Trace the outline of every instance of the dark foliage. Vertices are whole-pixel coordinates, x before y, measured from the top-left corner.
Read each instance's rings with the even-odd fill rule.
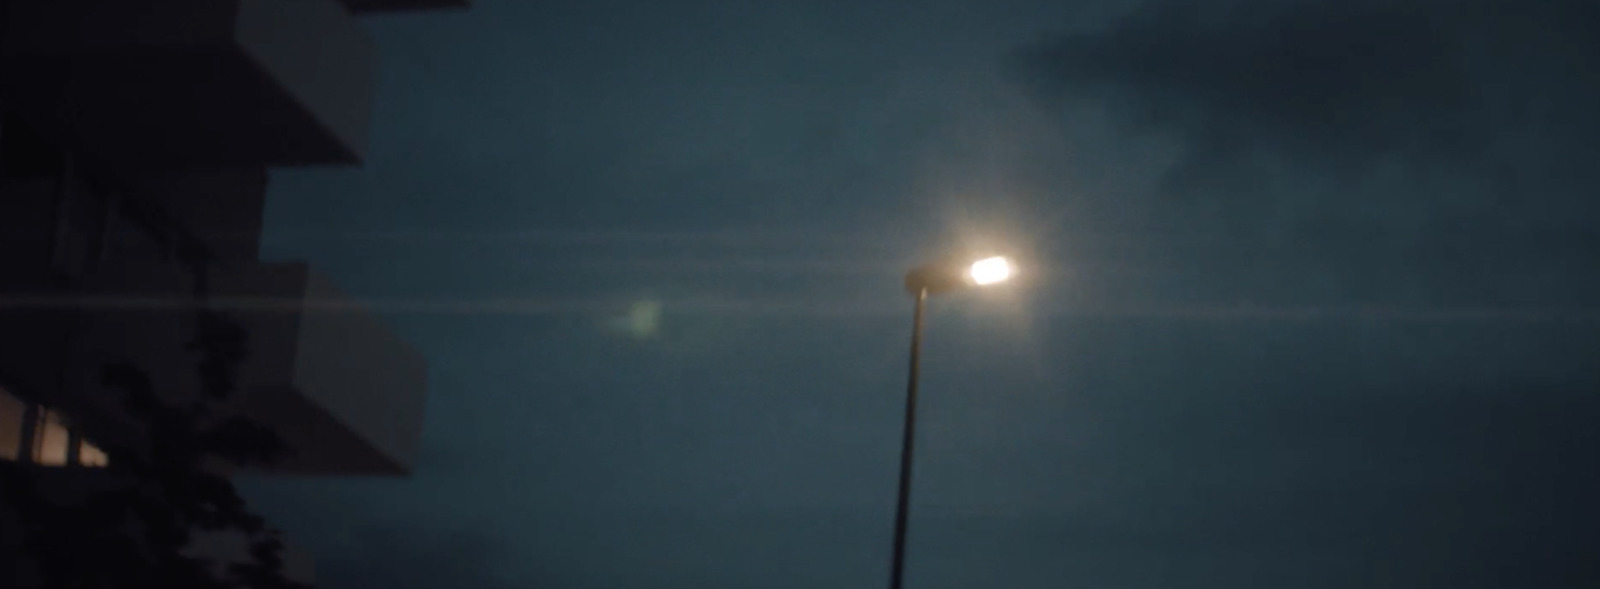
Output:
[[[254,589],[291,589],[304,587],[283,577],[282,542],[263,520],[249,510],[230,480],[206,467],[217,459],[236,465],[262,464],[284,456],[285,445],[270,429],[238,416],[212,420],[206,402],[178,408],[162,400],[144,372],[129,365],[104,367],[101,381],[124,394],[125,408],[148,426],[144,449],[106,447],[111,462],[102,475],[118,482],[84,500],[61,505],[40,494],[39,479],[55,473],[39,468],[0,468],[0,499],[19,515],[25,536],[22,554],[0,556],[33,562],[46,587],[79,588],[148,587],[210,589],[246,587]],[[190,349],[199,355],[198,367],[206,399],[219,402],[234,393],[238,383],[238,368],[246,356],[246,331],[219,312],[203,311]],[[184,554],[194,530],[242,533],[250,540],[250,560],[225,567]]]

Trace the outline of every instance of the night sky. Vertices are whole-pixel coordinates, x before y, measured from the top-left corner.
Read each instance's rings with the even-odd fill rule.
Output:
[[[421,463],[412,479],[248,480],[250,500],[316,558],[322,587],[688,589],[886,587],[910,310],[899,281],[911,265],[952,250],[1006,250],[1026,264],[1019,285],[937,298],[930,307],[907,582],[910,588],[1591,587],[1600,581],[1600,460],[1600,224],[1600,6],[1590,0],[1385,2],[1375,0],[1073,1],[479,1],[471,12],[367,18],[383,57],[370,157],[363,168],[275,172],[264,248],[272,258],[307,258],[377,310],[429,360],[430,393]]]

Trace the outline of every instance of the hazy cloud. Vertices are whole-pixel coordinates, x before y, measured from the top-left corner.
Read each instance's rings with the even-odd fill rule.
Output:
[[[474,587],[487,589],[546,586],[543,580],[525,578],[531,572],[527,563],[510,560],[509,545],[503,540],[494,540],[482,530],[425,530],[405,523],[383,524],[368,521],[351,531],[351,544],[338,551],[325,551],[317,563],[317,581],[320,586],[343,587],[384,587],[398,589],[432,589],[442,587]],[[390,566],[372,566],[378,562],[387,562]]]
[[[1190,143],[1189,157],[1173,173],[1191,184],[1202,180],[1208,166],[1238,166],[1254,152],[1270,152],[1312,167],[1370,166],[1397,155],[1418,166],[1441,161],[1488,177],[1510,173],[1502,168],[1558,165],[1517,156],[1530,132],[1537,132],[1542,154],[1562,150],[1593,150],[1600,145],[1600,128],[1590,106],[1600,99],[1600,85],[1591,67],[1600,56],[1600,6],[1581,0],[1515,3],[1476,1],[1236,1],[1222,4],[1181,0],[1150,2],[1108,30],[1062,38],[1030,48],[1024,58],[1038,88],[1052,98],[1112,98],[1117,116],[1132,128],[1176,133]]]

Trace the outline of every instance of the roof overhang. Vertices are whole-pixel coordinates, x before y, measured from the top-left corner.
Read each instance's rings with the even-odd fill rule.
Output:
[[[450,9],[463,9],[470,8],[471,0],[342,0],[352,13],[386,13],[395,12]]]

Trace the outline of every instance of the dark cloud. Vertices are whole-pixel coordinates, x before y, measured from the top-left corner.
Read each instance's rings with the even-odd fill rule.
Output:
[[[431,589],[441,587],[477,587],[486,589],[546,586],[544,580],[526,577],[538,570],[508,559],[506,542],[494,540],[477,530],[421,530],[402,521],[383,525],[371,523],[355,528],[350,537],[351,543],[342,550],[328,551],[316,563],[318,585],[333,587],[382,587],[398,589]],[[388,566],[372,566],[378,562],[387,562]]]
[[[1039,88],[1052,97],[1113,97],[1123,120],[1137,128],[1180,132],[1194,145],[1190,163],[1178,171],[1197,182],[1204,166],[1225,164],[1251,151],[1271,151],[1328,165],[1370,162],[1392,155],[1473,163],[1533,124],[1542,132],[1555,122],[1578,127],[1557,136],[1562,148],[1595,149],[1596,118],[1588,106],[1600,98],[1600,85],[1592,67],[1600,55],[1600,6],[1581,0],[1527,3],[1432,1],[1411,2],[1239,1],[1223,4],[1182,1],[1152,1],[1106,31],[1060,39],[1029,49],[1024,58]]]
[[[250,478],[241,486],[253,506],[284,532],[286,541],[312,558],[318,587],[391,587],[397,589],[424,589],[465,586],[489,589],[548,586],[541,567],[517,556],[516,543],[501,530],[482,525],[483,516],[467,514],[473,505],[472,499],[441,494],[436,488],[415,490],[432,508],[424,511],[394,509],[391,498],[374,501],[373,496],[398,487],[393,481],[363,481],[353,490],[335,481],[289,481],[267,478]]]

